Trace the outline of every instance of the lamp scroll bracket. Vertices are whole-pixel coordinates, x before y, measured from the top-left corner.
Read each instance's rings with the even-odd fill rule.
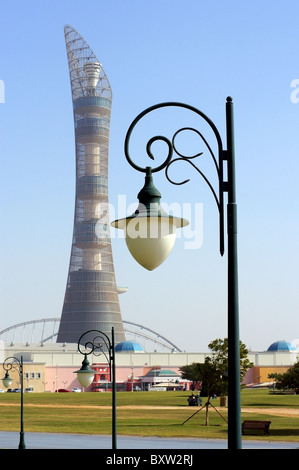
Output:
[[[8,371],[12,370],[16,370],[18,367],[20,372],[21,372],[21,362],[18,358],[14,357],[7,357],[3,363],[3,369],[8,372]]]
[[[185,184],[191,180],[187,179],[178,183],[171,180],[168,174],[169,167],[174,163],[178,161],[184,161],[189,163],[200,175],[208,185],[215,199],[219,212],[220,240],[220,254],[224,255],[224,221],[223,198],[224,187],[223,178],[223,160],[226,159],[226,151],[223,151],[223,147],[221,138],[217,128],[208,116],[198,109],[188,104],[177,102],[166,102],[154,105],[146,109],[142,112],[134,119],[129,128],[125,137],[124,150],[127,161],[135,170],[146,173],[152,173],[160,171],[165,168],[165,173],[166,177],[170,183],[178,185]],[[177,107],[187,109],[195,113],[205,120],[213,132],[217,142],[218,150],[218,162],[206,139],[200,131],[191,127],[185,127],[181,128],[174,133],[171,141],[166,137],[160,135],[152,137],[148,142],[146,146],[146,151],[149,158],[154,161],[154,156],[151,148],[153,143],[157,141],[162,141],[168,145],[168,153],[163,163],[156,167],[142,167],[133,162],[130,155],[129,148],[129,143],[132,132],[138,122],[146,115],[155,110],[166,107]],[[191,160],[202,155],[203,151],[191,156],[186,156],[179,152],[176,147],[175,142],[177,135],[186,130],[197,133],[206,146],[213,160],[216,170],[218,178],[218,191],[214,189],[208,178],[204,174]],[[177,154],[178,158],[173,158],[173,153]]]
[[[86,356],[90,354],[97,356],[104,355],[110,367],[111,365],[112,352],[112,348],[111,343],[109,337],[105,333],[98,330],[89,330],[82,334],[78,341],[78,351],[82,354]],[[92,340],[90,337],[92,333],[95,335]],[[89,338],[84,341],[84,337]]]

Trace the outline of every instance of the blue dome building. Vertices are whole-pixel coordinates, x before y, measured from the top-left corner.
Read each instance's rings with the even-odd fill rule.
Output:
[[[277,341],[270,345],[267,351],[271,352],[280,351],[296,351],[296,348],[290,343],[284,340],[282,341]]]
[[[118,343],[115,347],[115,352],[144,352],[144,351],[140,344],[134,341],[125,341]]]

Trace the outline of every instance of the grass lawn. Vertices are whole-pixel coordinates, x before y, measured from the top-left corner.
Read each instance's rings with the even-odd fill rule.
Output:
[[[213,404],[219,412],[221,416],[210,406],[209,411],[209,423],[207,427],[205,409],[199,411],[200,407],[187,407],[187,398],[190,392],[117,392],[117,435],[158,436],[163,437],[184,437],[227,438],[227,408],[220,405],[220,399],[211,400]],[[111,393],[63,393],[59,394],[47,393],[40,394],[34,393],[24,393],[24,423],[25,431],[100,434],[111,434]],[[252,438],[257,439],[299,441],[299,395],[270,395],[268,390],[259,390],[252,389],[242,391],[242,419],[271,420],[270,436],[264,436],[260,433],[256,433],[252,436],[243,436],[244,439]],[[0,397],[0,430],[13,431],[19,431],[20,425],[20,393],[2,393]],[[297,410],[298,414],[293,414],[293,409]],[[203,398],[203,405],[207,401]],[[275,412],[284,413],[279,415]]]

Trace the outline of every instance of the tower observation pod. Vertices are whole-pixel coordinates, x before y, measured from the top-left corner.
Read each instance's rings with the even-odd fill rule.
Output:
[[[112,97],[111,87],[101,64],[88,45],[75,29],[67,25],[64,30],[65,36],[72,94],[76,151],[76,188],[74,226],[70,262],[66,289],[60,324],[57,338],[57,342],[77,343],[81,335],[86,331],[94,329],[102,331],[109,337],[114,326],[115,343],[125,341],[125,334],[121,314],[115,276],[109,226],[108,187],[108,159],[110,120]]]

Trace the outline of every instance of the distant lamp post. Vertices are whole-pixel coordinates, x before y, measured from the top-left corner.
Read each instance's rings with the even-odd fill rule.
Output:
[[[186,180],[177,183],[171,180],[168,175],[169,168],[175,161],[183,161],[189,163],[198,173],[208,185],[215,199],[219,213],[219,223],[220,255],[224,255],[224,194],[227,193],[227,226],[228,248],[228,393],[229,397],[228,408],[228,447],[235,449],[242,448],[241,429],[240,375],[239,326],[238,293],[237,246],[237,209],[235,191],[234,136],[233,125],[233,107],[232,98],[228,97],[226,103],[226,130],[227,150],[223,149],[221,137],[215,125],[203,112],[192,106],[183,103],[173,102],[161,103],[148,108],[142,112],[134,119],[129,128],[125,140],[125,155],[130,165],[135,169],[146,174],[144,186],[138,195],[139,205],[135,213],[128,217],[114,221],[111,225],[116,228],[124,229],[127,246],[135,259],[144,267],[150,270],[154,269],[166,259],[174,244],[176,230],[188,224],[186,220],[167,215],[160,206],[161,193],[154,187],[152,173],[165,169],[166,178],[173,184],[180,185],[190,181]],[[217,142],[219,156],[215,156],[208,142],[199,130],[191,127],[184,127],[177,130],[171,140],[160,135],[151,138],[146,145],[147,155],[154,161],[152,146],[155,142],[165,142],[168,148],[168,155],[162,164],[154,168],[137,166],[132,160],[129,151],[129,143],[132,132],[137,123],[145,116],[151,112],[164,107],[174,107],[187,109],[201,117],[208,125]],[[193,163],[195,158],[201,156],[203,151],[191,156],[187,156],[178,151],[176,145],[177,135],[185,131],[193,131],[205,145],[214,163],[218,178],[218,188],[214,189],[211,183],[201,170]],[[228,178],[224,181],[224,162],[227,162],[226,172]],[[172,158],[174,153],[178,154],[176,158]]]
[[[19,359],[15,357],[10,357],[6,358],[3,364],[3,367],[6,372],[5,376],[2,380],[3,384],[5,388],[9,388],[12,382],[12,379],[9,374],[9,371],[14,370],[18,370],[19,374],[20,383],[21,391],[21,406],[20,429],[20,439],[18,449],[26,449],[24,435],[24,411],[23,413],[24,406],[24,402],[23,397],[24,399],[23,376],[23,355]]]
[[[76,372],[79,383],[86,389],[92,382],[94,378],[95,370],[91,368],[87,356],[90,354],[99,355],[104,354],[109,366],[110,381],[112,385],[112,449],[117,449],[116,415],[116,385],[115,362],[114,328],[112,326],[111,333],[111,340],[105,333],[98,330],[89,330],[82,334],[78,341],[78,350],[84,357],[81,369]]]

